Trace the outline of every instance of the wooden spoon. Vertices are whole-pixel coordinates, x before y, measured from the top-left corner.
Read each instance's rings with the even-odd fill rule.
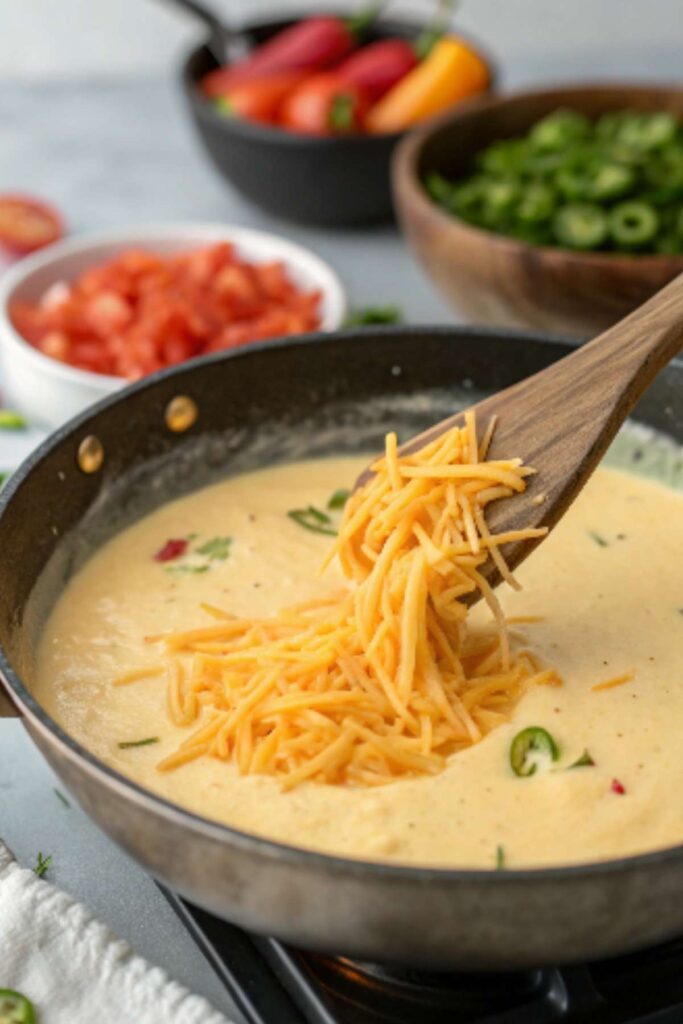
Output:
[[[498,419],[487,459],[521,458],[538,473],[528,479],[527,491],[490,504],[486,520],[493,533],[530,527],[553,527],[568,508],[595,469],[618,430],[654,377],[683,346],[683,275],[679,276],[642,306],[590,342],[544,370],[474,405],[480,437],[493,414]],[[462,421],[461,412],[441,422],[403,445],[400,452],[414,451]],[[507,544],[502,550],[511,569],[523,561],[543,538]],[[481,570],[493,586],[501,579],[490,558]],[[356,485],[366,481],[371,472],[366,469]]]

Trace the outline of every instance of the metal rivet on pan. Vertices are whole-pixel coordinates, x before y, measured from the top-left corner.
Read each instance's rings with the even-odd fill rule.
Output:
[[[187,431],[196,422],[198,415],[198,409],[196,403],[191,397],[184,395],[178,395],[171,400],[168,404],[165,411],[165,421],[169,430],[179,433]]]
[[[97,472],[100,468],[104,460],[104,449],[99,439],[95,435],[90,435],[82,440],[78,448],[77,459],[78,465],[82,472],[89,474]]]

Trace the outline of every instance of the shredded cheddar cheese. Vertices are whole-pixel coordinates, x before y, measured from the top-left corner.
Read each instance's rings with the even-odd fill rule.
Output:
[[[635,677],[635,672],[631,670],[627,672],[596,684],[591,687],[592,691],[597,692],[612,689],[632,681]]]
[[[481,571],[489,556],[510,585],[516,586],[499,548],[507,542],[543,535],[544,530],[528,529],[496,535],[489,531],[484,514],[489,503],[523,491],[530,470],[518,459],[485,461],[493,425],[479,446],[474,416],[468,413],[464,422],[412,454],[400,455],[395,434],[387,435],[384,456],[372,466],[374,476],[348,499],[341,528],[322,568],[337,557],[348,582],[344,590],[261,620],[237,619],[211,605],[204,608],[214,621],[207,626],[157,637],[167,653],[167,711],[176,726],[195,728],[178,750],[158,764],[161,771],[173,769],[205,755],[233,762],[241,772],[275,775],[287,789],[307,780],[331,784],[382,785],[402,777],[439,773],[449,756],[473,744],[508,718],[522,694],[532,685],[560,684],[556,672],[545,667],[510,634],[497,599]],[[465,599],[478,592],[493,614],[490,624],[473,627]]]

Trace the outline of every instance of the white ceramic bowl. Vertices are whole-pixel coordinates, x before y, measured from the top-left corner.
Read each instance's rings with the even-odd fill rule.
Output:
[[[0,278],[0,386],[5,404],[22,412],[33,422],[49,428],[54,428],[95,402],[128,383],[126,379],[77,369],[46,356],[22,338],[10,321],[8,308],[14,300],[36,301],[55,283],[72,281],[90,266],[106,261],[129,248],[145,248],[165,256],[222,241],[234,243],[242,257],[255,262],[283,261],[297,286],[321,291],[321,330],[332,331],[341,327],[346,313],[346,299],[342,285],[333,270],[311,251],[276,235],[231,225],[186,223],[163,226],[144,226],[70,239],[56,243],[17,263]]]

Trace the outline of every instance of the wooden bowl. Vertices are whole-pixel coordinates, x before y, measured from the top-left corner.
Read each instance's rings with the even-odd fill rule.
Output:
[[[421,185],[425,175],[435,171],[450,177],[466,174],[476,153],[497,139],[524,134],[536,121],[560,107],[570,107],[594,118],[607,111],[623,109],[668,110],[683,118],[683,87],[606,84],[552,89],[476,100],[405,138],[396,151],[392,168],[394,200],[400,224],[418,258],[452,307],[475,323],[538,328],[581,335],[599,332],[631,311],[683,270],[683,256],[586,253],[556,248],[535,246],[473,227],[438,208]]]

